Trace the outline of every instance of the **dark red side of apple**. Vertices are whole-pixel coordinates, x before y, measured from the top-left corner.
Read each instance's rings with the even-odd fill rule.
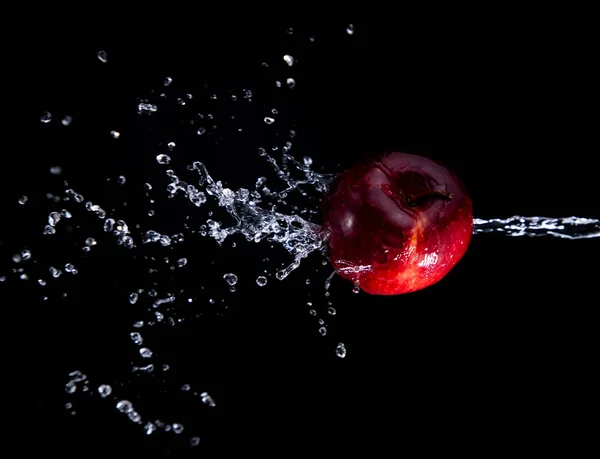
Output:
[[[329,233],[329,257],[334,267],[341,276],[351,280],[367,293],[389,295],[412,292],[426,287],[438,281],[448,273],[464,255],[473,231],[472,203],[460,179],[450,170],[430,159],[416,155],[395,152],[386,154],[356,165],[338,176],[323,203],[324,227]]]

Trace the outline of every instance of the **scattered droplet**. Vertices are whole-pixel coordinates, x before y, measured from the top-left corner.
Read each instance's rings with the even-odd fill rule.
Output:
[[[345,358],[346,354],[346,349],[344,343],[338,343],[335,353],[340,358]]]
[[[99,50],[97,54],[98,59],[102,62],[105,63],[107,62],[107,55],[106,51],[102,50]]]
[[[173,423],[172,426],[173,431],[175,434],[179,434],[183,432],[184,428],[184,426],[180,424],[176,423]]]
[[[117,179],[117,183],[121,185],[125,184],[126,182],[126,177],[124,176],[119,176]]]
[[[168,86],[172,83],[173,79],[170,77],[166,77],[164,81],[164,86]]]
[[[189,384],[184,384],[181,389],[183,391],[189,391],[191,388]]]
[[[336,309],[333,307],[329,307],[327,310],[327,312],[331,315],[336,315]]]
[[[52,119],[52,115],[50,112],[46,111],[44,112],[43,112],[40,118],[40,121],[45,124],[49,123]]]
[[[258,278],[256,280],[257,285],[262,287],[266,285],[267,283],[267,278],[264,276],[258,276]]]
[[[175,142],[169,142],[167,145],[167,147],[171,150],[173,150],[175,148],[176,144]]]
[[[287,66],[291,66],[294,64],[295,60],[291,55],[287,55],[287,54],[283,56],[284,61],[289,65]]]
[[[122,400],[117,403],[116,407],[118,411],[128,413],[134,410],[131,402],[127,400]]]
[[[324,327],[320,327],[319,329],[319,333],[323,336],[325,336],[327,332],[327,329]]]
[[[182,267],[186,265],[188,260],[186,258],[182,258],[178,260],[177,261],[177,265],[178,267]]]
[[[105,398],[108,396],[112,393],[112,389],[110,385],[101,385],[98,387],[98,391],[99,395],[103,398]]]
[[[164,154],[160,154],[158,155],[157,155],[156,159],[159,164],[169,164],[171,160],[171,159],[168,155]]]
[[[141,348],[139,351],[141,357],[146,358],[151,358],[153,354],[153,353],[150,349],[146,348]]]
[[[136,292],[132,293],[131,293],[129,297],[129,301],[131,304],[135,304],[137,301],[139,297],[138,293],[134,293]]]
[[[354,27],[353,24],[349,24],[346,29],[347,34],[349,35],[353,35],[354,31]]]
[[[91,237],[87,237],[85,241],[85,244],[89,246],[93,246],[97,245],[97,241],[93,238]]]
[[[110,130],[110,134],[113,138],[117,139],[120,138],[120,133],[117,131],[112,130],[111,132]]]
[[[190,440],[190,444],[193,448],[194,447],[198,446],[200,442],[200,438],[196,436],[197,437],[192,437]]]
[[[231,286],[233,286],[237,283],[238,279],[237,275],[236,275],[232,273],[226,273],[223,277],[227,283]]]
[[[296,81],[292,78],[288,78],[286,81],[287,85],[290,89],[293,89],[296,85]]]
[[[72,117],[67,115],[62,119],[61,124],[65,126],[69,126],[71,123],[73,119]]]
[[[134,344],[139,345],[143,344],[143,339],[140,333],[138,332],[131,332],[130,335],[131,338],[134,343]]]
[[[210,407],[214,407],[216,405],[214,401],[210,395],[206,392],[202,392],[200,395],[202,402],[210,406]]]
[[[24,195],[23,195],[19,197],[18,202],[19,204],[24,205],[27,203],[28,199],[28,197]]]
[[[150,422],[148,422],[144,427],[144,431],[146,435],[149,435],[153,433],[157,429],[156,425]]]
[[[265,117],[264,120],[265,123],[270,125],[274,123],[275,119],[270,117]]]
[[[197,134],[200,135],[204,135],[206,133],[206,129],[204,127],[200,127],[199,129],[198,127]]]

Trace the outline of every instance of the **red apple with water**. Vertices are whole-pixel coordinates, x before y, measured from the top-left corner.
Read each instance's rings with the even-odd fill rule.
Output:
[[[417,291],[438,282],[456,265],[466,252],[473,232],[473,220],[472,203],[461,181],[451,170],[430,159],[412,154],[393,152],[365,161],[338,175],[323,203],[324,227],[328,232],[328,256],[339,275],[352,281],[368,294],[393,295]]]

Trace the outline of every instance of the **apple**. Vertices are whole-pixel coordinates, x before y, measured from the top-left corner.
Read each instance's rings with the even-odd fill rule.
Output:
[[[393,295],[417,291],[438,282],[456,265],[466,252],[473,232],[473,220],[472,203],[460,179],[446,167],[430,159],[412,154],[395,152],[384,154],[356,165],[338,175],[334,181],[322,204],[324,229],[328,234],[328,257],[339,275],[350,280],[368,294]]]

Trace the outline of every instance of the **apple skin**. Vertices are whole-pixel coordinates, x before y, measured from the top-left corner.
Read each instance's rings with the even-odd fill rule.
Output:
[[[472,203],[460,179],[450,170],[431,159],[407,153],[394,152],[384,154],[356,165],[337,176],[322,204],[324,229],[328,232],[328,256],[333,266],[341,277],[348,279],[367,293],[378,295],[394,295],[418,291],[440,281],[458,262],[466,252],[473,232],[473,218]]]

